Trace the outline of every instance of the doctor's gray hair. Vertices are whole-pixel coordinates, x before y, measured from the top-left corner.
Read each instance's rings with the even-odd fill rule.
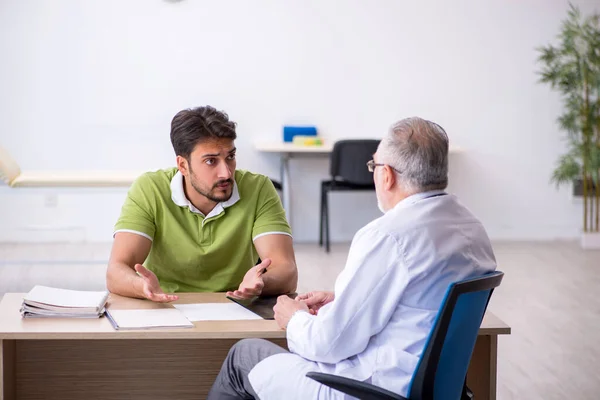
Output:
[[[448,183],[448,160],[449,142],[447,134],[442,127],[435,123],[418,117],[414,117],[400,120],[392,126],[387,136],[381,141],[377,153],[379,157],[378,162],[388,164],[396,170],[404,189],[413,192],[420,192],[432,190],[442,190],[446,188]]]

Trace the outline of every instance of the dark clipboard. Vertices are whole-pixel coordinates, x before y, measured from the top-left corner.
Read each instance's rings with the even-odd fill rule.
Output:
[[[280,296],[263,296],[248,300],[244,299],[239,299],[228,296],[225,296],[230,300],[236,302],[250,311],[258,315],[264,319],[270,320],[274,320],[274,313],[273,308],[277,302],[277,298]],[[287,296],[294,300],[298,293],[290,293],[292,294],[287,294]]]

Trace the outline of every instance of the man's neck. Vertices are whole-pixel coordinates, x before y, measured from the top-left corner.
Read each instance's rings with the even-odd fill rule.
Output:
[[[211,200],[197,192],[189,183],[183,176],[183,185],[184,193],[186,197],[192,204],[192,205],[206,216],[215,208],[218,203]]]
[[[414,190],[406,190],[398,189],[395,193],[393,197],[392,204],[393,204],[392,208],[394,208],[397,204],[411,196],[421,193],[423,193],[436,190],[440,190],[441,189],[436,189]]]
[[[401,189],[398,189],[394,194],[392,198],[392,207],[390,208],[393,208],[399,203],[409,197],[419,192],[417,191],[409,191]]]
[[[425,192],[430,190],[417,190],[405,189],[398,187],[397,188],[392,195],[392,199],[391,203],[392,205],[390,209],[393,209],[397,204],[406,199],[414,195]]]

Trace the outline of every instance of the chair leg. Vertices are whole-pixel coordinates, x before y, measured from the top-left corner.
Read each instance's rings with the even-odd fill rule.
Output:
[[[325,185],[321,184],[320,199],[320,208],[319,229],[319,246],[322,247],[323,243],[323,233],[324,203],[324,186]]]
[[[325,242],[326,252],[329,253],[330,251],[330,242],[329,223],[329,219],[328,198],[328,191],[325,191],[324,196],[324,205],[325,227]]]

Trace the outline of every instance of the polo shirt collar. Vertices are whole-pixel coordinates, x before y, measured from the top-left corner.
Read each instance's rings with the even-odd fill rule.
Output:
[[[179,170],[171,180],[170,186],[172,194],[171,198],[175,204],[181,207],[188,207],[190,211],[204,216],[204,214],[193,205],[186,196],[185,193],[183,183],[183,176]],[[233,205],[240,199],[237,183],[233,178],[233,187],[232,194],[229,200],[217,204],[205,218],[207,219],[220,214],[225,211],[224,209]]]

